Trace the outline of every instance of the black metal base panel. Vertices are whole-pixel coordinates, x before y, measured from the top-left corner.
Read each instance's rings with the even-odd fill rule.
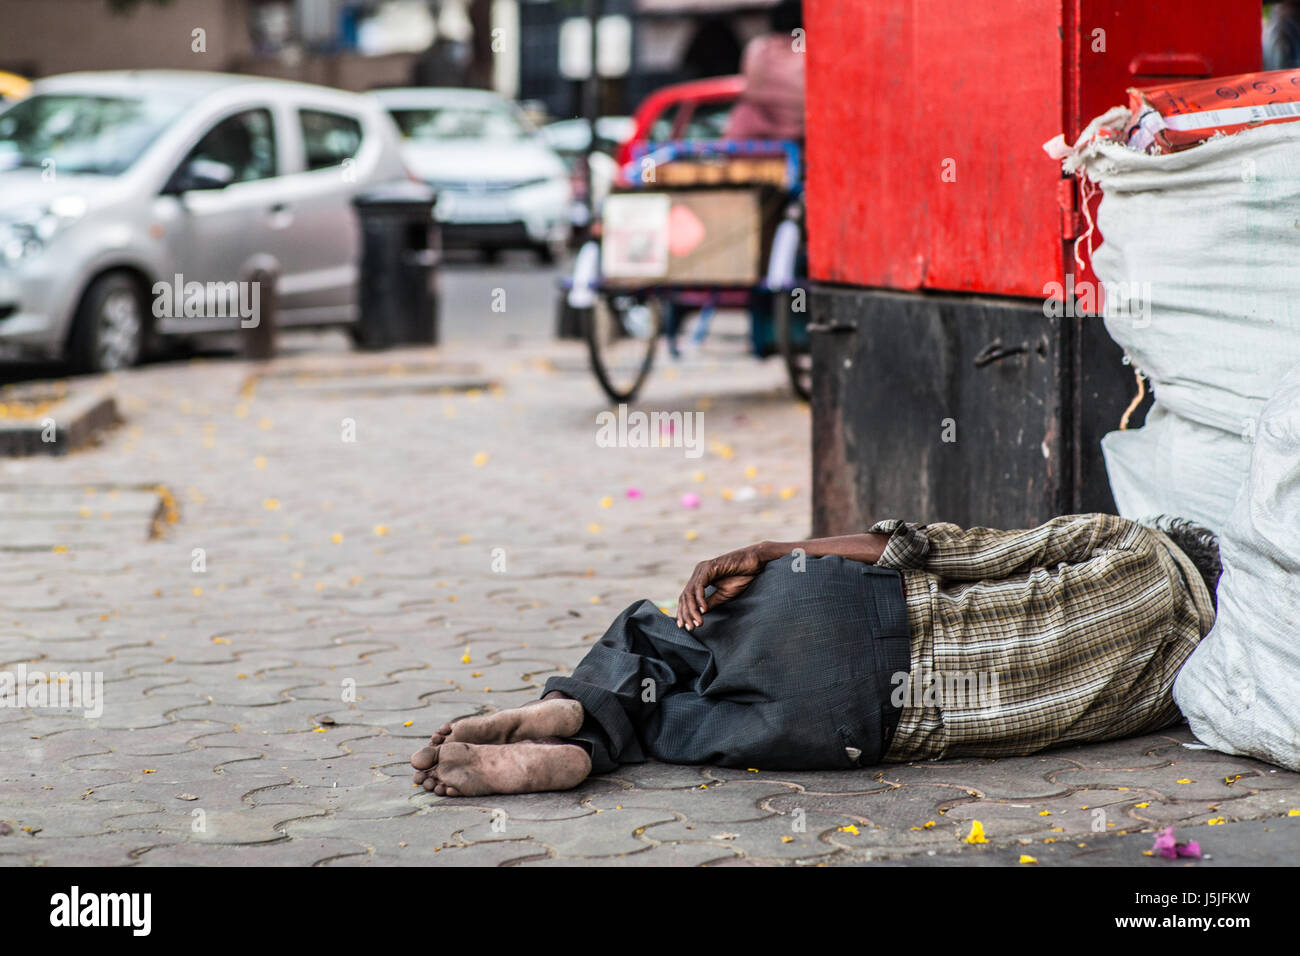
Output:
[[[1097,317],[1048,317],[1041,302],[1021,299],[903,293],[823,286],[812,292],[814,535],[855,533],[884,518],[1006,528],[1032,527],[1058,514],[1115,511],[1098,442],[1116,427],[1136,391],[1133,372]],[[1140,426],[1144,409],[1138,410],[1129,426]]]

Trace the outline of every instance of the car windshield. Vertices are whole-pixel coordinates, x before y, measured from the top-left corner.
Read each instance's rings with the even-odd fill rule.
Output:
[[[425,108],[395,108],[390,111],[404,138],[418,140],[434,140],[457,139],[506,141],[523,139],[530,135],[530,130],[510,111],[497,108],[469,108],[460,106]]]
[[[116,175],[125,171],[184,109],[185,101],[173,96],[116,97],[96,95],[51,93],[32,96],[0,112],[0,171],[23,166],[54,169],[56,173],[85,173]]]

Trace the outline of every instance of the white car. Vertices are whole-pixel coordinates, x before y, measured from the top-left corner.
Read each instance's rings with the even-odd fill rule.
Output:
[[[0,350],[69,360],[81,371],[108,371],[134,365],[153,336],[198,334],[250,326],[249,316],[265,276],[274,280],[277,326],[349,325],[356,322],[361,233],[350,199],[366,186],[406,178],[395,130],[385,112],[365,96],[295,82],[193,71],[80,72],[36,81],[28,97],[0,110]]]
[[[510,100],[490,91],[446,88],[403,88],[371,92],[392,116],[401,132],[405,165],[437,191],[436,213],[445,246],[481,248],[490,259],[502,248],[534,249],[543,261],[551,261],[563,252],[569,237],[571,190],[567,169],[561,159]]]

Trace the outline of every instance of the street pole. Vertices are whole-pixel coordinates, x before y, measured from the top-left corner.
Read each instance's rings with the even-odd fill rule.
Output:
[[[584,113],[589,129],[589,138],[583,164],[586,187],[587,227],[588,235],[594,226],[596,211],[595,206],[591,157],[596,148],[596,123],[599,112],[599,81],[597,64],[598,48],[597,27],[603,12],[604,0],[585,0],[585,14],[590,26],[590,68],[584,91]]]

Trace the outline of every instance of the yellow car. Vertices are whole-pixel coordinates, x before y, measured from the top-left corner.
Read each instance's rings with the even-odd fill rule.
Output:
[[[27,95],[31,86],[31,82],[20,76],[0,70],[0,101],[9,101],[21,99]]]

